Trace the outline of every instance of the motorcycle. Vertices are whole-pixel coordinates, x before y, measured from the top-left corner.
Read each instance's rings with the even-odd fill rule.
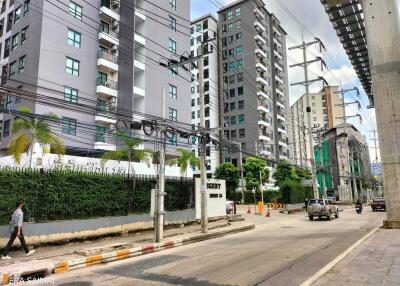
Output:
[[[357,214],[361,214],[362,210],[362,206],[358,205],[357,204],[356,209]]]

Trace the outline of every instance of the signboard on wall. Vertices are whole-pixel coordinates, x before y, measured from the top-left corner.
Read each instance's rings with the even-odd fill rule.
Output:
[[[206,185],[205,189],[201,189],[201,179],[196,177],[195,182],[195,203],[196,219],[201,219],[201,192],[205,191],[207,199],[207,209],[208,217],[222,216],[226,215],[226,185],[225,180],[207,179],[206,181]]]

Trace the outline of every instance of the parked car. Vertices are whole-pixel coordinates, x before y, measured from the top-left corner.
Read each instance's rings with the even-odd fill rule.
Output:
[[[226,213],[228,214],[233,213],[234,209],[234,201],[228,201],[227,199],[226,204]]]
[[[386,210],[386,208],[385,199],[383,198],[374,198],[371,204],[372,211],[374,211],[374,212],[378,210]]]
[[[339,218],[339,210],[337,206],[333,204],[331,200],[321,199],[311,199],[308,204],[307,210],[309,218],[309,220],[313,220],[315,216],[316,217],[320,218],[325,217],[329,220],[331,220],[332,216]]]

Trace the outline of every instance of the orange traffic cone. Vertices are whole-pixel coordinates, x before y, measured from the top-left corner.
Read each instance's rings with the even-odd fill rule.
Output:
[[[267,212],[265,217],[270,217],[270,209],[268,208]]]
[[[250,206],[249,208],[248,206],[247,214],[251,214]]]

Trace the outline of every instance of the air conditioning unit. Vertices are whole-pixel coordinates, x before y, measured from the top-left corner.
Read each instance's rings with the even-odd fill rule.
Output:
[[[118,100],[114,97],[113,96],[110,100],[110,103],[115,104],[117,101]]]
[[[112,25],[112,29],[115,31],[119,29],[119,22],[115,20],[113,20]]]
[[[116,45],[112,45],[111,48],[112,53],[113,52],[117,52],[118,50],[118,46]]]
[[[108,87],[110,87],[111,86],[109,82],[105,82],[105,86]]]
[[[113,130],[111,131],[116,130],[116,128],[115,124],[110,124],[109,126],[109,130]]]

